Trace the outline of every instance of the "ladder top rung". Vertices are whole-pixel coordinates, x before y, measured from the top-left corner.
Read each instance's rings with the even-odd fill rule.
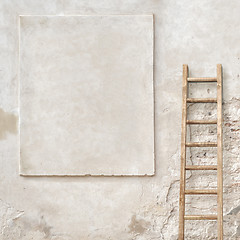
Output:
[[[203,77],[199,78],[187,78],[188,82],[217,82],[217,78],[211,77]]]
[[[189,142],[191,143],[186,143],[186,146],[189,147],[217,147],[217,143],[215,142]]]
[[[187,98],[187,102],[190,103],[217,103],[217,99],[215,98]]]
[[[217,170],[217,165],[188,165],[184,168],[187,170]]]
[[[185,194],[196,195],[211,194],[217,194],[217,190],[215,189],[187,189],[189,190],[185,190]]]
[[[184,218],[186,220],[217,220],[217,215],[185,215]]]
[[[187,120],[187,124],[217,124],[217,120]]]

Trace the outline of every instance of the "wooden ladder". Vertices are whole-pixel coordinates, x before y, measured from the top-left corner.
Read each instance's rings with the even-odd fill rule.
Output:
[[[179,211],[179,240],[184,240],[184,230],[185,220],[217,220],[217,228],[218,240],[223,240],[223,185],[222,162],[223,162],[222,158],[222,68],[221,64],[217,64],[217,78],[192,78],[188,77],[188,66],[183,64],[183,75],[182,98],[182,119],[181,142],[181,157],[180,188]],[[217,194],[217,215],[185,215],[185,194],[197,195],[195,194]],[[217,170],[217,189],[205,189],[207,190],[200,189],[196,190],[192,189],[185,189],[186,181],[186,170]],[[186,165],[186,147],[217,147],[217,165]],[[217,142],[186,142],[187,128],[187,124],[217,124]],[[187,103],[217,103],[217,120],[187,120]],[[193,83],[196,82],[217,82],[217,98],[188,98],[188,83]]]

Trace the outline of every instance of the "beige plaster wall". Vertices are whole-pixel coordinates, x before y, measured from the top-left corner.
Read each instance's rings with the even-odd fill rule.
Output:
[[[240,2],[236,0],[229,1],[199,0],[194,1],[152,0],[147,1],[137,0],[120,1],[116,0],[64,0],[1,0],[0,5],[0,114],[1,119],[0,130],[1,167],[0,182],[0,240],[7,240],[151,240],[155,239],[168,240],[177,239],[178,225],[178,209],[181,109],[181,85],[182,63],[188,63],[191,76],[215,76],[217,63],[222,63],[224,74],[224,216],[225,239],[240,239],[240,200],[239,196],[240,180],[239,174],[240,160],[239,154],[240,146],[239,126],[240,110],[240,47],[239,42]],[[155,14],[155,131],[156,175],[151,177],[20,177],[18,166],[19,161],[17,152],[19,147],[18,122],[18,15],[75,14],[149,14]],[[216,239],[216,224],[212,222],[189,223],[185,226],[188,232],[187,239]],[[194,213],[216,211],[215,198],[205,197],[191,198],[187,207]],[[203,177],[193,174],[188,176],[190,186],[214,187],[216,178],[213,173]],[[191,161],[213,161],[214,152],[200,150],[189,152]],[[214,109],[204,105],[202,110],[192,104],[189,108],[191,114],[196,118],[214,116]],[[204,128],[190,130],[198,135],[197,139],[201,138],[206,139],[205,134],[212,138],[217,131]],[[200,85],[197,91],[198,96],[210,96],[215,93],[212,85]],[[197,94],[193,87],[192,94]]]

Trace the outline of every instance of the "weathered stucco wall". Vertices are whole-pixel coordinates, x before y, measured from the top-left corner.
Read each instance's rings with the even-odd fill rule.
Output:
[[[225,239],[240,239],[240,158],[239,154],[240,144],[240,31],[240,2],[236,0],[229,1],[199,0],[195,1],[187,0],[180,1],[166,0],[128,0],[124,1],[112,0],[74,0],[1,0],[0,5],[0,114],[1,121],[0,128],[1,169],[0,180],[0,240],[9,240],[132,240],[177,239],[178,227],[178,202],[180,155],[182,63],[188,63],[191,76],[216,76],[216,63],[223,64],[224,80],[223,92],[224,96],[224,227]],[[54,14],[141,14],[154,13],[155,19],[155,109],[156,175],[152,177],[20,177],[18,167],[18,88],[18,15],[23,14],[39,15]],[[216,239],[216,223],[207,222],[187,222],[187,239]],[[188,210],[195,213],[203,212],[208,213],[216,211],[216,197],[195,197],[190,198],[187,205]],[[217,181],[214,173],[202,176],[193,173],[188,175],[188,184],[193,187],[214,187]],[[189,111],[192,118],[214,117],[214,106],[195,106],[191,105]],[[205,149],[188,152],[190,161],[214,162],[214,152]],[[217,129],[205,127],[201,128],[191,127],[192,139],[214,139]],[[208,97],[215,93],[213,85],[207,84],[199,86],[198,91],[193,85],[192,94]]]

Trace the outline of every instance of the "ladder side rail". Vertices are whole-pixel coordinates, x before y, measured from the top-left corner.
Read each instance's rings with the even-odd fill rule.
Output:
[[[222,68],[221,64],[218,64],[217,67],[217,187],[218,191],[217,200],[218,201],[217,214],[218,218],[217,221],[218,228],[217,226],[218,232],[218,240],[223,240],[223,156],[222,149],[223,145],[222,132]]]
[[[188,88],[188,84],[187,80],[188,76],[188,67],[185,63],[183,66],[183,73],[182,94],[182,119],[181,140],[181,161],[180,182],[180,188],[179,209],[179,240],[184,240],[184,225],[185,205],[185,193],[186,173],[185,167],[186,165],[186,143],[187,125],[186,127],[187,119],[187,106]]]

